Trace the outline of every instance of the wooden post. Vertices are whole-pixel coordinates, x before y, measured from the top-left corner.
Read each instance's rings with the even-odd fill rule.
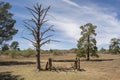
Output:
[[[78,58],[78,69],[76,70],[80,70],[80,58]]]
[[[52,68],[52,60],[53,59],[49,58],[49,69],[51,72]]]
[[[48,70],[48,61],[46,64],[45,70]]]
[[[75,60],[75,67],[74,65],[75,69],[77,69],[78,64],[77,63],[77,57]]]

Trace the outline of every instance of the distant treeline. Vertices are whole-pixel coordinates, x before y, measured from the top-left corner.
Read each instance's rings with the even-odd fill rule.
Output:
[[[36,56],[36,51],[33,49],[29,48],[25,50],[12,50],[0,51],[0,54],[3,55],[7,55],[12,57],[13,58],[17,57],[15,56],[28,57],[32,57]],[[52,49],[48,50],[41,50],[41,54],[51,54],[55,56],[57,56],[69,54],[76,54],[77,49],[75,48],[71,48],[73,49],[65,50]],[[102,48],[98,51],[97,52],[98,54],[102,53],[103,54],[112,54],[114,53],[110,53],[109,50]]]
[[[36,51],[33,49],[29,48],[25,50],[11,50],[1,51],[0,54],[3,55],[8,55],[12,57],[13,58],[17,56],[28,57],[36,56]],[[41,54],[53,54],[55,56],[63,55],[71,53],[74,54],[76,53],[76,48],[72,48],[74,49],[66,50],[59,50],[55,49],[45,50],[41,50]]]

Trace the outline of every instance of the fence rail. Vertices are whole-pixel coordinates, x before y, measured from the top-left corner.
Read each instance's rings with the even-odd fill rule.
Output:
[[[74,62],[78,60],[76,60],[52,60],[52,62]]]

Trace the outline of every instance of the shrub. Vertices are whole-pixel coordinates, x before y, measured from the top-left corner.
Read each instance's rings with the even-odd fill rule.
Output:
[[[64,55],[59,51],[53,51],[53,55],[56,56]]]
[[[29,48],[29,49],[21,51],[20,55],[24,57],[29,57],[33,55],[35,55],[36,51],[35,53],[35,50],[33,50]]]
[[[2,54],[12,56],[10,57],[14,58],[20,54],[20,51],[14,50],[6,50],[8,51],[3,51]]]
[[[33,55],[35,55],[36,51],[35,53],[35,50],[33,50],[29,48],[30,49],[19,51],[21,50],[11,50],[1,51],[1,54],[6,55],[8,55],[12,57],[13,58],[17,57],[16,56],[29,57]]]
[[[9,54],[12,58],[16,58],[14,57],[18,55],[16,54],[18,54],[16,50],[11,50],[10,49]]]

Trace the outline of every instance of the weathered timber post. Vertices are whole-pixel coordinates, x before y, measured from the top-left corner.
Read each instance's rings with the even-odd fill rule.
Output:
[[[77,58],[75,60],[74,68],[77,69],[78,65]]]
[[[78,58],[77,61],[78,66],[77,70],[80,70],[80,58]]]
[[[45,68],[45,70],[48,70],[48,63],[47,61]]]
[[[52,68],[52,58],[49,58],[49,69],[51,72]]]

